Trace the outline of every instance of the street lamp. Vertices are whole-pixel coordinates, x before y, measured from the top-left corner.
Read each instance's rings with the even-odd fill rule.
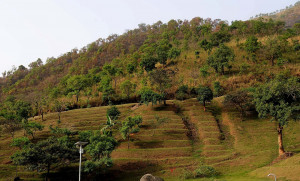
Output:
[[[80,142],[75,143],[76,147],[79,147],[80,158],[79,165],[79,181],[80,181],[81,177],[81,156],[83,152],[83,148],[82,147],[88,144],[88,142],[84,142],[78,141]]]
[[[272,173],[271,173],[267,175],[269,176],[267,177],[272,176],[274,176],[275,180],[276,181],[276,175]]]

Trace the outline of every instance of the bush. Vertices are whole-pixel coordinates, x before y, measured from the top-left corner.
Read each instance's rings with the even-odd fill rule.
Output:
[[[180,100],[184,100],[188,98],[188,87],[187,85],[183,85],[179,87],[176,91],[176,96],[175,94],[176,99]]]
[[[113,120],[117,120],[119,117],[121,113],[120,112],[117,108],[116,106],[111,106],[111,107],[107,109],[107,116],[108,116]]]
[[[194,178],[194,173],[190,170],[184,170],[183,174],[181,176],[182,179],[190,179]]]
[[[195,178],[204,177],[213,177],[218,175],[218,172],[215,170],[216,169],[210,166],[202,166],[200,167],[194,171],[194,176]]]

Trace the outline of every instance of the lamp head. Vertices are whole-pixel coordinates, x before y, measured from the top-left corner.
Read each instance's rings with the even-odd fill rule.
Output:
[[[89,143],[87,142],[83,142],[79,141],[75,143],[76,147],[83,147]]]

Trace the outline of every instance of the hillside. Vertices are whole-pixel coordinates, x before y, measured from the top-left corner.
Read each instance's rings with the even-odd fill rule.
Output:
[[[272,170],[283,180],[297,180],[300,176],[300,172],[285,172],[286,168],[299,167],[300,131],[300,105],[300,27],[298,23],[286,29],[284,21],[291,23],[297,19],[299,3],[282,13],[292,12],[287,15],[279,16],[285,19],[268,20],[261,18],[244,21],[235,21],[230,24],[226,21],[207,19],[196,17],[191,20],[171,20],[166,23],[159,21],[151,25],[139,24],[138,28],[128,31],[121,35],[112,35],[104,39],[99,39],[80,49],[74,49],[56,58],[49,58],[44,62],[40,59],[32,62],[28,68],[22,65],[3,73],[0,82],[0,180],[11,180],[17,175],[26,180],[77,180],[79,155],[75,143],[80,140],[89,143],[84,149],[82,173],[83,180],[120,180],[128,181],[137,180],[146,173],[161,177],[168,181],[187,180],[271,180],[266,177]]]
[[[150,106],[142,105],[136,108],[136,104],[126,104],[121,106],[117,106],[122,113],[120,119],[121,120],[130,115],[141,115],[143,119],[141,131],[133,136],[127,150],[127,142],[122,140],[118,132],[114,133],[121,143],[118,147],[112,154],[114,165],[106,174],[105,180],[136,180],[144,174],[149,172],[162,177],[168,180],[179,180],[189,170],[193,170],[202,164],[214,166],[221,174],[220,179],[240,180],[241,178],[249,180],[267,180],[266,175],[273,170],[281,178],[285,177],[292,179],[300,177],[299,172],[288,173],[281,170],[287,168],[269,164],[277,157],[275,124],[267,120],[259,120],[256,118],[250,118],[245,121],[240,121],[235,112],[230,112],[220,109],[219,104],[220,98],[218,98],[208,107],[209,111],[204,113],[202,106],[194,99],[183,101],[168,101],[166,106]],[[101,107],[97,108],[92,108],[73,110],[62,113],[59,127],[64,128],[69,128],[73,131],[86,130],[96,130],[102,127],[105,122],[106,109],[109,107]],[[15,166],[11,165],[9,156],[16,150],[9,146],[11,139],[7,133],[1,136],[0,146],[1,148],[1,169],[0,176],[1,180],[9,180],[13,177],[15,170]],[[300,136],[298,131],[300,127],[299,123],[291,123],[287,128],[285,132],[285,141],[287,150],[297,153],[300,148]],[[76,179],[77,168],[78,164],[74,163],[61,170],[59,166],[53,168],[50,177],[54,180]],[[29,172],[23,169],[18,175],[27,180],[43,180],[42,176],[43,172]],[[52,125],[57,125],[57,114],[48,114],[44,116],[46,121],[41,122],[39,117],[31,118],[47,126]],[[297,160],[298,155],[277,164],[280,165],[286,165],[299,164],[289,159]],[[49,135],[49,128],[42,131],[38,131],[36,135],[39,139]],[[164,119],[166,121],[157,127],[153,127],[157,117]],[[175,114],[176,109],[180,105],[185,109]],[[20,130],[16,135],[20,137],[23,133]]]
[[[300,3],[299,1],[294,4],[295,5],[288,6],[284,9],[278,10],[274,12],[265,14],[260,14],[255,16],[255,18],[259,18],[258,17],[269,19],[270,18],[274,20],[277,20],[282,21],[286,23],[286,27],[293,27],[294,24],[299,23],[300,23]]]
[[[149,77],[150,71],[163,69],[167,70],[171,79],[170,86],[165,90],[168,99],[174,99],[176,91],[180,85],[186,85],[191,89],[196,87],[200,84],[213,87],[213,83],[218,81],[224,89],[223,94],[242,88],[254,87],[286,69],[288,74],[299,75],[299,49],[299,32],[296,26],[292,33],[281,26],[277,26],[281,22],[273,21],[266,22],[260,20],[236,21],[229,25],[225,21],[205,19],[197,17],[189,21],[171,20],[167,23],[158,22],[152,25],[139,24],[139,28],[127,32],[122,35],[112,35],[105,39],[100,39],[79,50],[75,49],[57,58],[48,58],[44,64],[40,59],[31,63],[28,69],[21,65],[17,68],[3,73],[4,77],[0,78],[0,98],[3,102],[7,96],[11,95],[24,100],[32,104],[41,103],[44,99],[52,105],[56,99],[64,101],[70,109],[80,107],[107,105],[109,99],[117,104],[121,102],[135,102],[139,100],[138,90],[146,86],[158,92],[158,88]],[[223,72],[216,73],[214,66],[208,62],[209,54],[217,51],[219,45],[223,43],[232,50],[234,59],[227,62],[223,68]],[[253,53],[247,51],[244,44],[251,35],[257,37],[259,46]],[[280,48],[280,53],[273,61],[268,53],[273,43],[273,38]],[[121,86],[128,79],[135,87],[135,91],[130,91],[128,97]],[[53,111],[50,106],[46,111]],[[75,84],[81,82],[80,86]]]

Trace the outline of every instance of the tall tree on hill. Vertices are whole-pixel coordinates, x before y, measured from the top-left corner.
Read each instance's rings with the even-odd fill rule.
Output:
[[[254,36],[249,36],[246,41],[245,44],[245,49],[248,54],[255,63],[256,59],[256,55],[257,49],[258,51],[260,47],[260,43],[259,43],[257,38]]]
[[[118,76],[122,74],[123,74],[122,70],[114,65],[110,64],[105,64],[102,69],[103,69],[103,70],[107,75],[111,77],[111,78],[114,82],[114,86],[116,90],[117,78]]]
[[[127,139],[128,143],[128,148],[129,150],[129,146],[130,136],[131,134],[139,132],[140,128],[139,130],[140,125],[142,122],[142,117],[140,116],[136,116],[132,117],[127,117],[125,121],[122,124],[121,131],[120,129],[121,134],[124,139]]]
[[[168,52],[172,46],[169,42],[168,40],[164,39],[160,41],[158,45],[156,50],[158,62],[164,65],[164,67],[166,63],[168,58]]]
[[[67,85],[66,90],[67,88],[67,93],[71,95],[75,95],[76,97],[76,104],[78,104],[80,93],[82,90],[90,85],[90,82],[85,76],[81,75],[71,76],[67,81]]]
[[[234,57],[235,57],[233,50],[226,46],[227,45],[221,44],[219,48],[211,55],[208,57],[207,62],[209,65],[210,66],[215,69],[216,73],[220,73],[219,72],[223,74],[225,73],[224,70],[225,67],[229,67],[229,62],[234,61]]]
[[[67,160],[73,160],[77,154],[77,150],[74,145],[74,143],[72,143],[67,139],[63,139],[51,137],[50,138],[40,141],[35,144],[31,143],[20,151],[15,153],[12,157],[12,159],[15,164],[22,165],[26,166],[28,169],[40,171],[43,170],[47,170],[46,181],[49,176],[50,171],[52,165],[56,163],[63,163]]]
[[[65,110],[65,106],[64,102],[57,100],[56,99],[53,106],[53,110],[57,112],[58,116],[58,122],[62,121],[61,120],[61,112]]]
[[[157,58],[154,57],[154,56],[147,54],[146,54],[142,56],[141,59],[140,65],[142,68],[143,69],[147,71],[148,72],[153,71],[151,70],[155,69],[155,65],[158,61]]]
[[[152,104],[152,106],[158,102],[160,103],[162,99],[161,95],[160,95],[149,88],[148,87],[144,87],[139,91],[139,95],[141,96],[141,102],[147,105],[151,102]]]
[[[271,61],[271,65],[274,66],[274,61],[282,56],[283,51],[284,53],[284,48],[280,42],[279,39],[275,38],[269,38],[266,42],[266,43],[264,47],[264,53],[267,60]]]
[[[211,101],[213,98],[213,94],[212,90],[209,87],[201,86],[198,89],[197,94],[198,92],[197,100],[202,103],[203,103],[204,108],[204,112],[206,109],[206,103],[207,101]]]
[[[239,90],[241,91],[236,91],[228,94],[226,95],[224,101],[224,105],[227,107],[233,107],[237,109],[240,113],[242,118],[244,118],[246,115],[246,110],[251,106],[252,98],[246,90]]]
[[[32,110],[30,104],[26,102],[19,100],[17,100],[13,97],[8,97],[5,101],[0,110],[0,125],[3,125],[7,132],[8,131],[11,135],[13,139],[14,137],[15,131],[16,131],[22,128],[22,121],[27,121],[29,117]]]
[[[128,100],[129,100],[131,94],[135,92],[136,86],[137,85],[133,83],[129,80],[125,80],[121,85],[121,89],[123,93],[124,94],[126,95]]]
[[[257,112],[259,113],[259,117],[272,117],[271,121],[272,120],[276,121],[278,125],[277,127],[278,139],[279,151],[279,155],[285,154],[285,150],[284,150],[282,137],[283,135],[283,128],[288,124],[291,119],[298,120],[300,119],[300,82],[298,78],[294,77],[288,79],[280,77],[279,77],[257,88],[254,96],[254,100]]]
[[[155,85],[157,90],[160,94],[163,100],[164,100],[164,104],[166,105],[166,97],[167,93],[166,89],[170,87],[171,85],[171,77],[175,74],[171,71],[170,71],[162,69],[158,69],[153,71],[149,73],[151,83]]]

